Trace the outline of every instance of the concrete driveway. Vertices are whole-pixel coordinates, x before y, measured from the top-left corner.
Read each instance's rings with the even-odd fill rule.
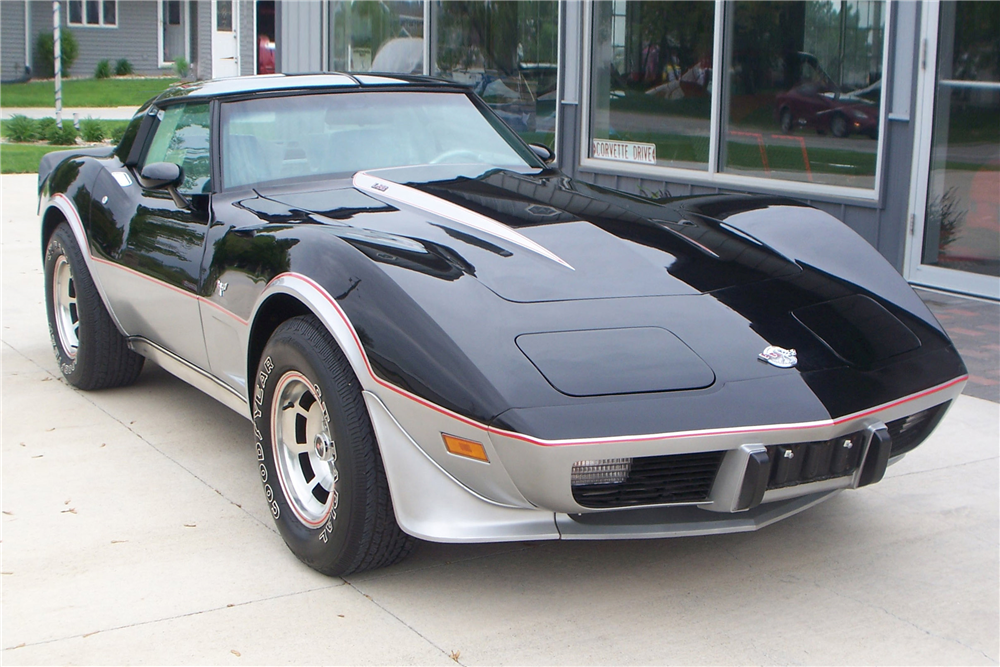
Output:
[[[2,664],[78,663],[183,664],[537,664],[798,663],[997,664],[999,620],[998,454],[1000,405],[963,395],[931,440],[894,467],[877,486],[848,493],[758,533],[672,540],[448,546],[425,543],[399,566],[340,579],[321,576],[302,565],[287,550],[273,527],[258,481],[248,422],[149,363],[135,387],[85,394],[64,383],[54,362],[45,320],[33,176],[2,177]]]

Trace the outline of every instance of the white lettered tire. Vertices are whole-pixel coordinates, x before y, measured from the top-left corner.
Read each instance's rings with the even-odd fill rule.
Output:
[[[297,316],[277,327],[264,349],[254,382],[251,400],[258,464],[266,500],[286,545],[303,562],[326,575],[339,575],[391,565],[408,555],[416,542],[396,524],[382,461],[358,381],[345,356],[324,326],[313,316]]]

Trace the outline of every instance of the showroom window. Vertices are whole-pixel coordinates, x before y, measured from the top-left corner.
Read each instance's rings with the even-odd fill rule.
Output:
[[[424,71],[424,3],[419,0],[390,0],[380,1],[363,0],[358,2],[339,1],[330,3],[330,70],[361,72],[371,71],[421,75]]]
[[[112,27],[117,27],[117,0],[68,0],[68,24],[73,26]]]
[[[683,169],[715,182],[746,182],[746,178],[811,184],[805,188],[845,187],[874,193],[878,166],[886,13],[885,0],[769,2],[651,2],[635,0],[596,1],[592,18],[588,157],[595,163],[635,163],[633,170],[648,171],[661,167]],[[724,65],[716,72],[716,59]]]
[[[434,28],[431,74],[470,85],[504,121],[529,143],[540,143],[554,149],[556,112],[558,47],[558,3],[553,0],[526,0],[522,2],[438,1],[432,4],[432,24]]]
[[[702,170],[708,169],[712,102],[712,65],[715,5],[709,2],[616,1],[595,3],[592,82],[591,156],[596,158]]]

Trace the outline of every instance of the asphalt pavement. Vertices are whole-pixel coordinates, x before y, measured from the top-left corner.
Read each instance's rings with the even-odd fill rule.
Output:
[[[757,533],[663,540],[467,545],[421,544],[409,559],[392,568],[335,579],[319,575],[296,561],[275,531],[259,484],[248,422],[149,363],[135,386],[118,390],[84,393],[65,384],[53,357],[45,319],[34,175],[2,176],[2,330],[2,631],[0,663],[15,664],[737,664],[997,664],[1000,620],[1000,404],[968,395],[961,396],[934,435],[872,487],[849,492]]]

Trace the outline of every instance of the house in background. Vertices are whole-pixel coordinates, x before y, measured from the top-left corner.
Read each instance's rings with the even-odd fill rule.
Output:
[[[172,75],[177,61],[182,58],[189,64],[189,76],[200,79],[255,74],[273,67],[275,0],[60,0],[61,26],[71,31],[78,45],[78,56],[71,70],[72,77],[92,77],[99,61],[108,60],[113,65],[118,59],[128,59],[136,75]],[[48,0],[1,0],[0,5],[0,81],[24,81],[39,71],[37,43],[39,35],[53,30],[53,3]]]

